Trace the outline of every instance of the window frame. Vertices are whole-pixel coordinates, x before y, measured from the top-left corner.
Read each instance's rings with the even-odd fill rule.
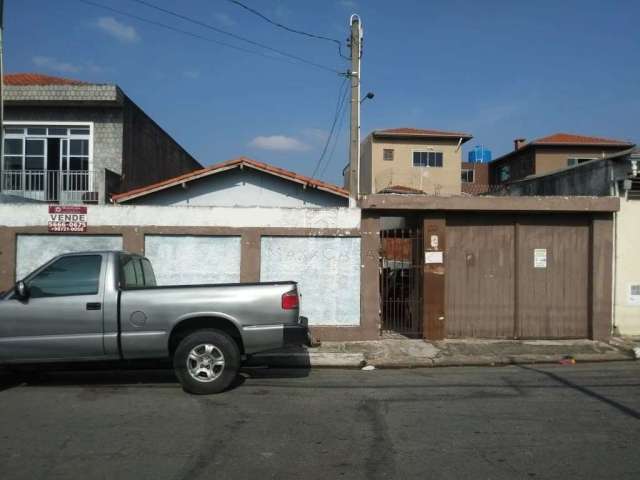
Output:
[[[475,183],[475,171],[474,169],[462,168],[461,171],[461,182],[464,183]],[[471,174],[471,180],[464,180],[462,177],[466,174]]]
[[[383,148],[383,161],[394,161],[395,153],[395,149],[391,148]],[[391,158],[387,158],[387,154],[391,154],[390,155]]]
[[[97,253],[85,253],[87,254],[56,256],[40,268],[36,270],[23,279],[24,283],[30,288],[33,280],[48,268],[61,260],[69,258],[86,257],[99,257],[99,266],[97,288],[96,292],[92,293],[76,293],[60,295],[46,295],[34,297],[34,299],[61,298],[83,296],[89,296],[93,297],[101,295],[103,291],[104,277],[106,270],[105,259],[104,255]]]
[[[68,142],[73,139],[78,140],[88,140],[88,172],[93,171],[94,165],[94,122],[34,121],[5,121],[3,124],[4,132],[3,139],[17,139],[22,140],[22,172],[26,172],[26,139],[45,139],[45,160],[44,171],[54,171],[48,168],[48,155],[46,138],[60,138],[62,143],[65,138]],[[27,133],[29,127],[42,128],[46,128],[46,134],[31,134]],[[55,134],[49,134],[49,128],[67,128],[67,135]],[[19,157],[20,155],[5,155],[0,160],[0,171],[5,172],[5,157]],[[88,129],[88,134],[83,134],[71,133],[71,130]],[[22,133],[12,132],[6,132],[6,129],[22,129]],[[60,158],[61,165],[59,169],[55,171],[62,171],[62,158]]]
[[[444,168],[444,152],[436,150],[432,147],[426,147],[419,149],[413,149],[411,152],[411,163],[414,168]],[[416,165],[415,160],[415,153],[422,154],[433,154],[435,158],[435,162],[437,163],[437,155],[440,154],[440,165],[435,164],[433,165],[429,165],[429,159],[427,155],[427,165]]]

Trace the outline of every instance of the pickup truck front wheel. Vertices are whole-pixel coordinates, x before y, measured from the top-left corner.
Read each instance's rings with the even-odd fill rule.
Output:
[[[224,332],[212,329],[195,331],[181,340],[175,352],[173,359],[173,363],[176,374],[185,391],[195,394],[211,394],[223,392],[234,380],[240,367],[240,351],[234,340]]]

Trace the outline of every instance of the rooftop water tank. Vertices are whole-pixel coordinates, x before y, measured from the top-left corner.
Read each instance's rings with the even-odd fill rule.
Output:
[[[491,150],[487,149],[481,145],[476,145],[472,150],[468,152],[468,162],[475,163],[489,163],[492,159],[492,155]]]

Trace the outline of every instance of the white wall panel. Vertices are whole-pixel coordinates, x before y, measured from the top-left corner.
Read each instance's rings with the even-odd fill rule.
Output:
[[[298,282],[301,295],[301,315],[308,317],[310,325],[359,325],[360,319],[360,238],[350,237],[271,237],[262,237],[261,246],[261,281],[280,281],[293,280]]]
[[[241,237],[237,236],[228,237],[220,236],[176,236],[146,235],[145,240],[145,255],[153,264],[157,279],[159,285],[178,285],[212,283],[234,283],[240,281],[240,263]]]
[[[34,270],[55,256],[66,253],[89,250],[122,250],[122,237],[117,235],[17,235],[16,265],[16,279],[21,279]]]

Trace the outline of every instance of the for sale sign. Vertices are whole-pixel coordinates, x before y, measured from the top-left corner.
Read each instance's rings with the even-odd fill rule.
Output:
[[[48,232],[86,232],[87,228],[87,206],[69,206],[49,205]]]

